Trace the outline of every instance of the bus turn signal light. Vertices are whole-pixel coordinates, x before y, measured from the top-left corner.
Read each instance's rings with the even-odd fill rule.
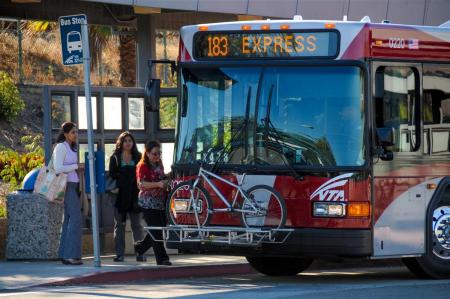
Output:
[[[431,189],[430,190],[438,188],[436,187],[438,186],[434,183],[428,183],[427,185],[427,189]]]
[[[325,23],[325,28],[327,29],[331,29],[335,28],[335,24],[333,23]]]
[[[269,30],[270,28],[270,26],[268,25],[261,25],[261,30]]]
[[[370,207],[369,203],[349,203],[348,205],[347,212],[347,216],[354,217],[366,217],[370,216]]]
[[[243,30],[251,30],[251,26],[249,25],[242,25],[241,28]]]
[[[208,30],[208,26],[200,26],[197,28],[201,31],[207,31]]]
[[[287,30],[291,27],[288,25],[280,25],[280,29],[283,30]]]

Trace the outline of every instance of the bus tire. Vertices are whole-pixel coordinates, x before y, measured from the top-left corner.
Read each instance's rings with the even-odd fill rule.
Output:
[[[314,259],[301,258],[281,257],[273,257],[245,256],[250,265],[257,271],[263,274],[270,276],[293,276],[305,270],[310,266]]]
[[[409,270],[417,276],[423,278],[441,279],[450,278],[450,191],[450,187],[444,195],[438,202],[438,204],[433,204],[428,208],[426,235],[426,252],[422,257],[408,258],[404,258],[403,262]]]

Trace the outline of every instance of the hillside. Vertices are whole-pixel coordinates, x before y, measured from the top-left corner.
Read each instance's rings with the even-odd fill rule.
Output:
[[[53,29],[43,32],[23,35],[22,44],[22,62],[23,82],[19,83],[19,46],[17,33],[6,30],[0,31],[0,71],[5,71],[17,82],[21,95],[25,102],[26,107],[21,116],[14,122],[10,124],[0,120],[0,145],[9,148],[22,152],[24,148],[20,143],[21,136],[28,135],[42,134],[43,117],[42,96],[42,85],[83,85],[83,79],[82,66],[63,66],[61,60],[60,38],[58,29],[53,25]],[[119,50],[119,37],[111,35],[106,40],[102,48],[98,65],[91,70],[92,85],[103,86],[122,86],[119,62],[120,55]],[[174,32],[166,33],[166,47],[164,47],[163,32],[158,32],[157,37],[157,59],[163,58],[176,59],[178,48],[178,34]],[[163,77],[162,69],[158,69],[158,73]]]

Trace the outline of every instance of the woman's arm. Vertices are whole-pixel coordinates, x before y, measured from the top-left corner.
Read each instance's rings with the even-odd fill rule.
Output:
[[[137,168],[136,169],[136,174],[137,184],[139,189],[144,191],[146,190],[158,188],[164,188],[165,184],[165,181],[163,181],[151,182],[147,180],[152,178],[152,174],[149,170],[146,165],[142,164],[138,164]]]
[[[67,173],[72,171],[78,169],[78,165],[77,163],[68,165],[64,165],[64,161],[66,156],[66,148],[64,144],[60,143],[58,144],[57,144],[54,150],[53,157],[53,167],[56,173]]]
[[[118,179],[119,177],[119,168],[117,155],[113,154],[110,158],[109,165],[109,175],[114,179]]]
[[[144,191],[149,189],[160,188],[162,188],[161,189],[165,187],[165,181],[153,182],[149,182],[141,180],[142,181],[138,181],[138,187],[139,189]]]

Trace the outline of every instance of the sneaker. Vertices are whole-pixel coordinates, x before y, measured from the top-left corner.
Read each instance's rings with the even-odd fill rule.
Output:
[[[173,264],[168,260],[163,260],[165,261],[157,262],[157,265],[171,266]]]
[[[145,255],[136,253],[136,261],[139,262],[146,262],[147,260]]]
[[[124,256],[122,255],[115,255],[117,256],[113,258],[113,261],[116,262],[124,262]]]

